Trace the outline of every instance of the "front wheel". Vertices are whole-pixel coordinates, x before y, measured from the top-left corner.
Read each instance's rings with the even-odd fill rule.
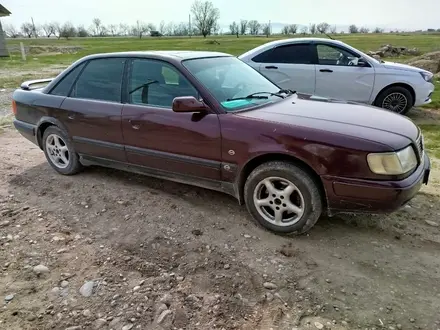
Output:
[[[70,175],[75,174],[81,170],[82,168],[78,155],[73,148],[73,144],[66,133],[56,126],[50,126],[44,131],[43,138],[43,149],[47,160],[51,167],[61,174],[66,175]]]
[[[255,220],[264,227],[277,233],[290,234],[301,234],[306,232],[312,228],[318,220],[322,213],[323,204],[318,184],[315,181],[308,173],[299,167],[293,164],[285,162],[274,161],[263,164],[256,168],[249,176],[245,184],[244,193],[245,202],[248,210]]]
[[[412,108],[414,102],[413,97],[409,90],[407,88],[399,86],[394,86],[386,89],[379,94],[375,102],[376,106],[389,110],[399,114],[404,115]]]

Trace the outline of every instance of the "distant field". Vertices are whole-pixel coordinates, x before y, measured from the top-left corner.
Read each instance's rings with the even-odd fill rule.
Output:
[[[0,59],[0,69],[14,69],[33,70],[50,65],[68,65],[80,57],[94,53],[120,51],[157,50],[203,50],[218,51],[238,55],[252,48],[269,41],[283,38],[283,36],[273,36],[269,38],[262,36],[258,37],[246,36],[238,38],[231,36],[212,36],[205,39],[200,37],[168,37],[156,38],[148,37],[140,39],[131,37],[99,38],[74,38],[69,40],[40,38],[36,39],[7,39],[8,46],[18,49],[19,43],[23,42],[26,46],[30,45],[53,46],[78,46],[83,49],[74,54],[41,54],[29,55],[25,64],[21,59],[19,52],[13,51],[10,58]],[[416,47],[425,52],[440,50],[440,34],[423,34],[409,33],[407,34],[342,34],[334,37],[364,51],[375,50],[385,44],[391,44],[397,46]],[[11,78],[0,77],[0,86],[9,87],[15,84],[20,77]],[[440,83],[435,84],[439,91],[434,95],[433,102],[430,107],[440,108]],[[406,61],[407,57],[391,58],[392,61]],[[213,43],[215,39],[219,44]]]

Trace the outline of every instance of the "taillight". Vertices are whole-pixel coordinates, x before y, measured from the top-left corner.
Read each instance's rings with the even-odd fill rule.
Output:
[[[17,113],[17,106],[15,100],[12,100],[12,111],[14,115],[15,117]]]

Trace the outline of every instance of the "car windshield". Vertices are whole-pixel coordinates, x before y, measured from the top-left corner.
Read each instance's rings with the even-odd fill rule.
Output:
[[[279,88],[254,69],[235,57],[214,57],[212,58],[202,58],[186,60],[182,62],[183,64],[212,94],[227,112],[232,112],[249,108],[265,103],[276,102],[287,96]]]

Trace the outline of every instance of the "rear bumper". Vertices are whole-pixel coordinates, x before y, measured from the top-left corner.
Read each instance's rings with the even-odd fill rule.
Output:
[[[424,161],[414,173],[404,180],[398,181],[377,181],[361,180],[327,176],[322,178],[327,195],[328,209],[330,215],[337,213],[388,213],[397,210],[411,200],[419,191],[423,184],[428,184],[430,172],[430,160],[426,152],[424,156]]]
[[[36,134],[37,129],[36,125],[34,125],[15,119],[13,121],[14,128],[15,127],[20,134],[27,139],[37,145],[38,145]]]

